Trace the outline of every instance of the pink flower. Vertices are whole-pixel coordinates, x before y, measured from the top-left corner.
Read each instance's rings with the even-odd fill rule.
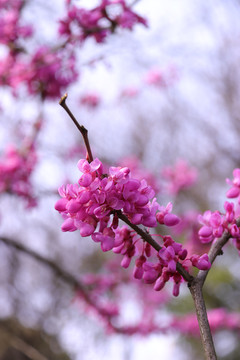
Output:
[[[88,93],[82,96],[81,95],[80,102],[81,104],[86,106],[90,108],[96,108],[100,103],[100,99],[99,95],[98,95],[94,93]]]
[[[216,237],[218,238],[222,236],[223,233],[225,228],[224,217],[218,211],[212,212],[208,210],[203,215],[199,215],[198,219],[200,223],[204,225],[198,232],[200,239],[203,243],[207,243],[210,242]]]
[[[75,58],[73,54],[69,54],[63,49],[57,50],[57,51],[46,46],[42,46],[36,50],[29,62],[18,62],[14,64],[12,71],[14,75],[14,86],[15,88],[22,83],[26,84],[30,94],[39,94],[44,98],[59,98],[62,94],[63,90],[77,79],[78,75],[75,69]]]
[[[133,87],[127,87],[123,89],[121,93],[121,97],[129,98],[133,98],[137,96],[139,94],[140,90],[138,88],[131,86]]]
[[[226,179],[226,182],[231,185],[233,186],[228,190],[227,194],[226,194],[228,198],[235,198],[239,197],[240,193],[240,169],[238,168],[237,168],[233,170],[233,180],[231,181],[230,179]]]
[[[163,74],[159,69],[151,69],[147,74],[145,78],[145,82],[150,85],[165,86],[165,82]]]
[[[24,198],[27,202],[27,206],[31,207],[36,205],[36,201],[33,195],[33,191],[30,179],[32,173],[36,165],[37,161],[37,156],[33,144],[29,144],[29,146],[18,149],[13,145],[9,145],[5,151],[5,152],[0,160],[0,192],[4,192],[13,193],[19,196]]]
[[[138,279],[142,279],[142,278],[144,274],[143,264],[146,262],[146,257],[142,255],[140,257],[136,259],[135,264],[134,271],[133,269],[133,274],[134,278]]]
[[[172,167],[165,167],[162,171],[162,175],[167,181],[167,190],[172,194],[176,195],[182,190],[191,186],[196,182],[197,178],[197,172],[195,168],[191,168],[184,160],[180,160]]]
[[[156,217],[157,221],[161,224],[163,224],[167,226],[173,226],[177,225],[180,221],[179,217],[177,215],[173,214],[171,214],[172,208],[172,203],[169,202],[166,207],[162,206],[159,207],[160,212],[157,212]]]
[[[68,37],[69,42],[74,42],[78,41],[81,42],[85,40],[89,37],[93,37],[98,43],[102,43],[109,34],[115,31],[117,27],[126,28],[132,30],[134,25],[139,23],[145,26],[147,25],[146,19],[145,19],[134,12],[125,2],[125,0],[111,0],[113,1],[102,0],[100,5],[88,10],[83,8],[79,8],[74,5],[68,7],[68,12],[66,17],[60,20],[60,24],[59,31],[60,35]]]
[[[209,270],[211,266],[211,262],[210,264],[208,256],[207,254],[203,254],[202,256],[196,255],[191,256],[191,258],[190,259],[193,265],[194,266],[201,270]]]
[[[203,243],[208,243],[212,241],[214,237],[213,236],[213,231],[212,227],[204,226],[199,230],[198,234],[200,239]]]

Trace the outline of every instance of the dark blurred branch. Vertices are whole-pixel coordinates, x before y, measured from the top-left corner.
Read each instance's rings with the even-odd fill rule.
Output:
[[[48,267],[59,277],[67,283],[75,288],[88,304],[94,306],[94,304],[90,297],[87,293],[87,288],[76,278],[71,274],[65,270],[64,270],[52,260],[46,258],[32,250],[28,248],[16,241],[12,239],[5,237],[0,236],[0,241],[4,243],[4,244],[21,252],[31,257],[44,265]]]
[[[22,353],[23,354],[28,358],[32,360],[48,360],[47,358],[40,353],[37,349],[30,345],[22,339],[16,336],[14,336],[11,334],[12,339],[11,342],[11,346]]]

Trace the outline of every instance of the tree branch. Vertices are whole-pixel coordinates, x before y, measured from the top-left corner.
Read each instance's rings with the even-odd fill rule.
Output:
[[[193,299],[196,311],[199,326],[202,343],[206,360],[217,360],[217,358],[214,345],[211,331],[210,326],[208,321],[207,312],[204,299],[203,297],[202,288],[202,283],[198,280],[200,279],[194,279],[194,280],[189,288]]]
[[[225,231],[225,232],[222,237],[218,239],[213,242],[211,247],[208,253],[209,259],[212,265],[218,255],[222,255],[222,250],[223,246],[227,243],[232,236],[231,235],[228,231]],[[204,271],[202,270],[198,272],[197,278],[202,282],[202,286],[203,286],[209,271],[211,268],[208,270]],[[240,226],[240,218],[238,218],[236,222],[236,224],[239,228]]]
[[[76,126],[80,132],[82,136],[86,147],[87,153],[87,159],[90,163],[91,162],[93,161],[93,157],[89,141],[88,136],[88,131],[84,126],[79,124],[75,117],[72,113],[70,109],[68,107],[66,103],[67,96],[67,92],[60,100],[59,103],[65,110],[69,116],[73,121]]]
[[[95,305],[87,293],[87,290],[80,281],[71,274],[57,265],[54,261],[51,260],[46,258],[32,250],[28,248],[16,241],[12,239],[0,236],[0,241],[2,242],[9,247],[16,249],[21,252],[26,254],[33,258],[39,262],[49,267],[53,272],[67,283],[71,285],[78,291],[79,291],[82,296],[86,302],[93,306]]]
[[[209,271],[209,270],[204,271],[202,269],[189,287],[194,301],[200,330],[201,338],[205,354],[205,358],[208,360],[213,360],[217,359],[213,341],[211,331],[208,320],[206,308],[203,296],[202,291],[203,286]],[[222,254],[222,250],[223,246],[227,243],[232,236],[227,230],[222,237],[216,240],[212,245],[210,249],[208,254],[209,258],[209,261],[213,264],[217,256]],[[239,228],[240,225],[240,219],[238,219],[236,223]]]

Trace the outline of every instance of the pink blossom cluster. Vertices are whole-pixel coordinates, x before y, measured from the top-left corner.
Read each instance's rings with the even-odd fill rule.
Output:
[[[176,69],[174,67],[170,67],[166,69],[162,69],[155,67],[157,68],[150,69],[144,76],[141,83],[137,85],[127,86],[123,88],[120,94],[120,99],[133,98],[134,98],[142,93],[146,87],[146,85],[156,87],[154,88],[160,89],[165,88],[174,84],[174,83],[177,79]]]
[[[66,44],[51,48],[49,45],[41,46],[29,53],[27,49],[20,40],[32,36],[33,32],[32,26],[21,24],[22,15],[22,11],[25,5],[25,0],[15,0],[10,1],[2,1],[0,4],[0,43],[5,44],[5,50],[4,54],[0,60],[0,84],[11,87],[14,95],[18,95],[17,91],[21,85],[25,85],[31,95],[40,95],[42,99],[49,98],[59,98],[69,85],[77,79],[78,74],[75,68],[75,58],[72,49],[69,49]]]
[[[212,241],[216,238],[220,238],[224,232],[228,232],[230,235],[237,249],[240,251],[240,229],[237,223],[237,219],[239,215],[240,193],[240,169],[236,168],[233,172],[233,180],[227,179],[227,183],[231,185],[231,187],[227,192],[226,196],[229,198],[237,198],[238,202],[237,206],[232,202],[225,201],[224,206],[224,214],[218,211],[212,212],[209,210],[204,213],[204,214],[199,216],[199,221],[202,225],[202,226],[198,233],[200,239],[203,243],[207,243]]]
[[[144,81],[149,85],[153,85],[157,86],[162,87],[166,85],[166,81],[164,72],[159,70],[160,69],[151,69],[146,75]]]
[[[31,207],[36,205],[36,201],[32,193],[32,187],[30,179],[30,175],[35,167],[37,161],[37,157],[34,148],[32,148],[29,150],[19,150],[13,145],[9,145],[4,154],[0,160],[0,193],[7,192],[11,194],[15,194],[27,200],[27,206]]]
[[[153,333],[172,331],[177,332],[188,336],[199,337],[199,327],[197,321],[196,314],[191,313],[180,316],[172,315],[168,322],[156,321],[157,314],[159,317],[159,308],[167,303],[170,299],[167,292],[155,292],[144,284],[144,282],[134,281],[129,276],[122,272],[117,263],[114,260],[105,264],[105,272],[96,274],[86,274],[81,277],[81,281],[88,293],[90,299],[85,299],[81,292],[76,293],[76,301],[84,301],[86,311],[96,314],[101,317],[105,323],[108,333],[112,331],[129,335],[136,334],[147,335]],[[240,329],[240,314],[235,312],[230,312],[222,308],[217,308],[208,311],[208,317],[211,329],[214,333],[222,329],[236,330]],[[139,318],[134,319],[134,324],[124,323],[120,326],[114,326],[113,323],[118,324],[119,316],[121,312],[121,306],[124,301],[125,295],[124,290],[127,283],[128,286],[131,281],[132,293],[131,300],[137,299],[140,309]],[[143,296],[146,301],[142,302],[138,302]],[[106,294],[111,294],[111,302]]]
[[[140,94],[140,89],[138,87],[134,86],[127,86],[129,87],[125,87],[122,91],[120,95],[120,98],[133,98]]]
[[[182,190],[191,186],[196,182],[197,178],[197,173],[196,169],[191,167],[183,160],[178,160],[178,161],[174,166],[170,167],[170,166],[163,168],[161,175],[168,181],[167,185],[167,189],[171,194],[176,195]]]
[[[201,256],[193,255],[190,259],[186,259],[187,250],[182,248],[181,244],[174,242],[170,236],[164,238],[164,244],[157,254],[154,249],[157,259],[157,264],[146,261],[151,255],[151,246],[147,243],[143,243],[140,250],[136,247],[140,237],[136,232],[124,226],[120,229],[118,214],[119,210],[133,225],[141,225],[152,228],[157,226],[157,223],[169,226],[173,226],[179,223],[179,219],[176,215],[171,213],[173,204],[169,203],[166,207],[158,205],[153,189],[147,184],[146,180],[139,180],[131,177],[130,169],[126,167],[110,167],[108,174],[103,174],[101,163],[97,158],[90,163],[83,159],[78,162],[78,167],[82,174],[79,179],[77,184],[69,184],[58,189],[62,198],[56,202],[55,207],[62,215],[64,219],[62,226],[62,231],[74,231],[78,229],[82,237],[91,236],[94,241],[101,244],[102,251],[112,251],[124,255],[121,264],[125,269],[129,266],[132,258],[140,253],[135,262],[133,274],[136,279],[142,279],[148,283],[155,283],[154,290],[161,290],[169,279],[173,277],[174,283],[173,293],[176,297],[179,293],[179,286],[183,279],[177,270],[177,263],[181,262],[186,269],[193,265],[202,270],[210,269],[210,265],[207,254]]]
[[[43,99],[60,97],[63,91],[65,91],[67,86],[68,86],[77,79],[78,75],[75,69],[75,58],[71,53],[66,56],[66,52],[64,50],[56,52],[48,46],[42,46],[34,52],[31,58],[26,61],[21,61],[13,62],[13,67],[11,73],[12,74],[9,85],[16,89],[22,83],[27,85],[29,93],[33,95],[40,94]]]
[[[179,293],[180,285],[184,280],[177,270],[177,263],[180,263],[188,272],[192,265],[202,270],[208,270],[211,266],[207,253],[201,256],[197,255],[194,255],[187,259],[187,251],[181,244],[174,241],[171,236],[163,236],[163,245],[156,255],[157,259],[155,263],[147,261],[147,257],[149,257],[151,253],[145,250],[145,255],[140,255],[136,260],[133,274],[136,279],[143,279],[144,282],[148,284],[154,284],[154,290],[160,291],[171,278],[174,282],[173,291],[173,295],[178,297]]]
[[[15,63],[16,59],[14,55],[8,54],[8,55],[1,59],[0,60],[0,85],[3,86],[9,86],[15,88],[15,73],[13,70],[15,66]]]
[[[97,93],[93,93],[93,92],[91,93],[87,93],[81,96],[80,98],[80,102],[83,106],[84,105],[89,108],[97,108],[100,103],[100,97]]]
[[[69,6],[67,16],[60,21],[59,34],[68,37],[69,41],[75,42],[78,41],[82,41],[89,37],[93,37],[98,43],[102,43],[109,34],[114,32],[117,27],[126,28],[132,30],[134,25],[138,23],[142,24],[146,26],[147,24],[146,20],[133,11],[130,6],[127,5],[125,0],[101,0],[100,5],[89,10],[72,5]]]
[[[116,277],[115,279],[110,275],[105,275],[103,274],[99,275],[91,273],[92,274],[86,274],[82,277],[81,282],[88,291],[88,297],[86,302],[88,311],[93,312],[99,316],[103,318],[110,318],[115,317],[119,315],[119,308],[117,304],[111,300],[102,295],[107,291],[112,291],[116,285],[117,281]],[[80,290],[76,295],[76,301],[84,298]]]
[[[235,312],[229,312],[223,308],[217,308],[208,311],[208,318],[212,333],[222,329],[236,330],[240,331],[240,317],[239,313]],[[172,321],[170,327],[172,330],[179,331],[183,334],[193,336],[199,336],[199,328],[196,316],[196,314],[187,314],[182,317],[176,317]]]
[[[158,68],[153,68],[149,70],[144,79],[144,82],[149,85],[153,85],[160,88],[172,85],[176,80],[177,78],[177,72],[175,67],[170,65],[167,69],[163,70],[162,70]]]
[[[26,38],[32,35],[33,31],[32,27],[29,25],[20,25],[19,23],[21,10],[25,2],[21,0],[15,0],[13,1],[1,1],[0,4],[0,43],[10,46],[13,51],[16,46],[16,43],[14,47],[13,44],[20,38]]]
[[[108,176],[102,173],[102,164],[97,158],[89,164],[86,160],[83,159],[78,162],[78,167],[82,174],[77,184],[64,186],[59,189],[59,192],[62,197],[57,203],[55,207],[62,213],[65,220],[62,226],[62,231],[73,231],[79,228],[81,236],[87,236],[92,235],[96,230],[98,224],[99,226],[99,235],[105,245],[103,246],[110,250],[113,246],[115,242],[109,238],[114,238],[113,229],[117,228],[118,224],[118,220],[116,216],[113,217],[112,225],[108,227],[111,215],[121,209],[131,222],[135,224],[141,224],[148,227],[154,227],[157,225],[156,212],[159,206],[155,198],[153,199],[155,193],[145,180],[140,181],[130,177],[130,168],[124,167],[110,167]]]
[[[156,323],[155,325],[156,314],[159,310],[159,307],[165,305],[169,300],[169,295],[165,292],[158,292],[152,291],[152,288],[148,287],[142,282],[132,279],[128,271],[123,271],[114,257],[110,259],[105,259],[104,263],[101,267],[102,272],[96,274],[88,273],[82,276],[80,280],[86,290],[88,297],[86,298],[83,293],[77,291],[75,298],[77,302],[84,306],[84,310],[91,314],[98,315],[105,324],[108,332],[118,332],[126,334],[131,334],[135,333],[148,334],[156,330]],[[121,312],[124,305],[129,299],[137,301],[139,305],[139,314],[134,321],[135,325],[132,326],[127,319],[123,322],[121,318]],[[126,286],[131,286],[132,291],[130,296],[126,299]],[[112,326],[113,322],[117,324],[121,323],[121,326]],[[138,300],[144,298],[145,301],[139,303]]]

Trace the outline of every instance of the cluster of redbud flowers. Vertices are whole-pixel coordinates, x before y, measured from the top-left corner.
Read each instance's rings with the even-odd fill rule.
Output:
[[[233,172],[233,180],[227,179],[227,183],[231,185],[231,188],[226,193],[227,198],[237,198],[238,202],[236,204],[232,202],[225,201],[224,206],[225,211],[226,212],[222,213],[218,211],[212,212],[209,210],[204,213],[204,214],[199,216],[199,221],[202,225],[201,229],[200,229],[198,234],[200,239],[203,243],[208,243],[222,236],[224,232],[228,232],[234,244],[240,253],[240,229],[237,223],[237,219],[240,214],[239,208],[240,200],[240,169],[236,168]]]
[[[132,258],[136,256],[133,274],[136,279],[143,279],[144,282],[153,284],[156,291],[161,290],[169,279],[173,279],[174,283],[173,293],[176,297],[179,293],[179,287],[184,278],[177,270],[177,262],[188,271],[192,265],[203,270],[209,269],[211,265],[207,253],[201,256],[193,255],[187,259],[187,250],[182,248],[182,244],[176,242],[169,236],[162,236],[163,244],[158,249],[153,249],[147,241],[138,241],[142,239],[136,231],[126,226],[119,227],[119,217],[123,217],[135,227],[139,225],[149,228],[154,228],[159,224],[170,226],[177,225],[180,220],[176,215],[171,213],[173,204],[169,203],[166,207],[160,205],[155,198],[155,192],[144,179],[140,180],[131,177],[130,169],[126,167],[110,167],[107,175],[103,173],[103,165],[97,158],[90,163],[83,159],[78,162],[78,167],[82,174],[76,184],[70,184],[59,187],[59,193],[62,198],[56,202],[55,209],[59,211],[64,219],[62,226],[62,231],[74,231],[78,229],[82,237],[91,236],[94,241],[101,244],[102,251],[112,251],[123,255],[121,264],[125,269],[129,266]],[[152,256],[157,260],[149,261]]]
[[[24,0],[2,0],[0,3],[0,43],[10,46],[15,42],[21,38],[25,39],[31,36],[33,32],[32,26],[28,25],[21,25],[20,22],[21,17],[20,16],[22,8],[24,5]]]
[[[37,161],[37,156],[33,144],[28,148],[17,149],[14,144],[8,146],[4,154],[0,160],[0,193],[6,192],[11,194],[15,194],[23,198],[27,201],[27,207],[32,207],[36,205],[36,200],[33,195],[33,191],[31,182],[30,177],[36,165]]]
[[[11,87],[14,95],[18,95],[18,88],[24,84],[27,87],[29,94],[34,95],[40,94],[42,99],[49,98],[59,98],[63,90],[78,79],[78,73],[75,67],[75,58],[73,50],[61,45],[53,47],[47,45],[38,47],[34,49],[29,53],[22,40],[28,38],[32,39],[34,34],[34,28],[29,25],[21,25],[22,21],[22,13],[26,2],[22,0],[12,0],[10,1],[0,1],[0,43],[4,45],[5,49],[0,60],[0,85]]]
[[[117,27],[125,28],[131,30],[132,30],[134,25],[138,23],[145,25],[147,25],[146,19],[140,16],[132,10],[130,6],[127,5],[125,0],[101,0],[100,5],[88,10],[84,8],[79,8],[74,5],[69,5],[67,16],[60,21],[59,34],[67,37],[70,42],[81,42],[89,37],[93,37],[98,43],[102,43],[108,35],[114,32]]]

